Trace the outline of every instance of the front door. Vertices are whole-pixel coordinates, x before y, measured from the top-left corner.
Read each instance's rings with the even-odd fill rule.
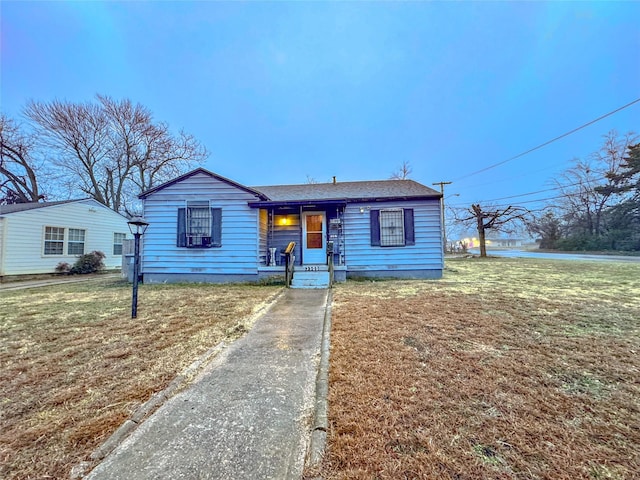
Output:
[[[302,262],[305,264],[326,264],[326,217],[325,212],[310,212],[302,213],[303,241]]]

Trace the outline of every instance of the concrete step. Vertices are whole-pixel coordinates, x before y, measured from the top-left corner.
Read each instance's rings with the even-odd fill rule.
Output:
[[[296,266],[295,269],[296,272],[327,272],[329,268],[328,265],[322,264],[305,264],[307,265]]]
[[[328,288],[330,279],[328,271],[309,271],[295,270],[291,286],[293,288]]]

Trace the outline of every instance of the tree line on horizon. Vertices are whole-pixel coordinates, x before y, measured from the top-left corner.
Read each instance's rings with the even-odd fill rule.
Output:
[[[527,229],[539,239],[540,249],[553,249],[571,251],[640,251],[640,137],[633,132],[622,135],[612,131],[605,135],[601,148],[585,159],[578,159],[553,182],[558,193],[540,212],[527,222]]]
[[[600,149],[585,159],[574,159],[571,166],[552,180],[554,194],[542,208],[532,211],[523,206],[513,205],[497,207],[487,204],[474,204],[469,208],[453,210],[454,222],[464,227],[472,227],[477,231],[480,244],[481,256],[486,256],[485,238],[492,232],[515,233],[528,233],[536,239],[540,249],[571,251],[640,251],[640,136],[633,132],[622,135],[613,130],[603,136],[603,143]]]

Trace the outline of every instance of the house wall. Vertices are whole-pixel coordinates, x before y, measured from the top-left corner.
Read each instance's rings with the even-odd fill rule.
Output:
[[[269,215],[267,209],[261,209],[258,216],[259,224],[259,228],[258,251],[259,261],[261,265],[266,265],[268,261],[268,217]]]
[[[293,241],[296,245],[294,250],[295,260],[295,265],[301,265],[301,254],[300,256],[302,238],[300,214],[296,213],[290,213],[286,215],[275,214],[274,224],[269,241],[269,246],[278,248],[276,255],[278,265],[284,265],[284,258],[280,256],[285,250],[289,243]],[[285,217],[287,221],[286,225],[281,222]]]
[[[0,276],[54,273],[56,265],[61,262],[73,264],[79,255],[44,255],[44,234],[46,226],[65,228],[65,238],[69,228],[85,229],[84,253],[88,253],[95,250],[102,251],[106,255],[104,262],[107,269],[121,268],[121,255],[113,255],[113,233],[126,233],[130,236],[127,221],[124,217],[93,200],[84,200],[6,214],[2,219],[0,249]]]
[[[256,199],[254,195],[203,173],[191,176],[179,182],[170,185],[149,195],[144,201],[144,217],[150,224],[143,238],[144,243],[142,263],[143,278],[146,283],[189,281],[205,282],[255,280],[258,274],[257,269],[259,258],[258,250],[260,230],[259,210],[250,208],[248,202]],[[218,248],[184,248],[176,246],[178,208],[185,208],[186,201],[207,200],[211,201],[211,207],[222,209],[222,246]]]
[[[0,218],[0,276],[4,275],[3,274],[4,268],[4,256],[5,258],[4,252],[5,250],[3,244],[4,232],[6,223],[5,218],[1,217]]]
[[[412,278],[441,278],[444,265],[442,246],[440,204],[438,199],[432,200],[400,202],[383,202],[347,204],[344,215],[345,251],[347,277],[389,277]],[[399,247],[387,247],[371,246],[370,221],[370,210],[384,208],[412,208],[414,212],[415,245]]]

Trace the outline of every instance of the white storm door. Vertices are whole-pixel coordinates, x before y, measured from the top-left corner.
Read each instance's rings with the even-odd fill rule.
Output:
[[[303,212],[302,217],[302,231],[303,243],[302,260],[303,264],[326,264],[326,217],[325,212],[313,212]]]

